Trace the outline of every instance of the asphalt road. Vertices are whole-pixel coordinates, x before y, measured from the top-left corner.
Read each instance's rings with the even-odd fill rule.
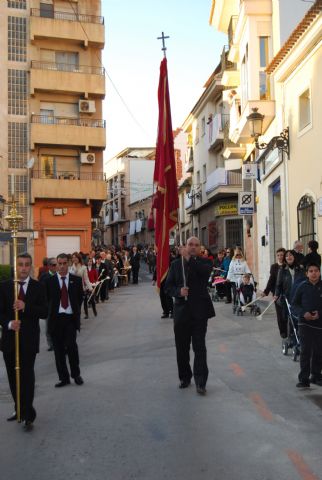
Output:
[[[65,479],[108,480],[311,480],[322,479],[322,388],[313,386],[309,391],[298,391],[295,387],[299,365],[281,354],[280,341],[273,314],[265,315],[261,321],[248,315],[241,317],[233,316],[229,305],[215,303],[217,317],[210,320],[207,338],[209,368],[210,372],[206,397],[197,396],[194,386],[184,390],[178,390],[172,320],[160,320],[161,308],[154,288],[142,271],[142,283],[116,289],[108,303],[98,305],[99,316],[84,320],[79,342],[82,374],[86,384],[80,387],[73,384],[61,389],[53,388],[57,380],[52,352],[47,352],[44,337],[36,369],[37,386],[35,404],[38,415],[33,432],[25,433],[19,424],[6,422],[6,417],[13,411],[2,360],[0,364],[0,477],[12,480],[61,480]]]

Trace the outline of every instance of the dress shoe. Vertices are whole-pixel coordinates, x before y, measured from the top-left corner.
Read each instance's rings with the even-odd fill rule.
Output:
[[[53,351],[53,347],[50,347],[46,350],[50,352],[51,351]]]
[[[181,380],[179,386],[180,389],[184,389],[189,387],[191,383],[190,381],[185,380]]]
[[[321,378],[317,378],[313,376],[312,375],[309,379],[309,382],[316,385],[321,386],[322,386],[322,380]]]
[[[200,385],[196,385],[196,389],[198,394],[200,395],[204,395],[206,394],[206,390],[205,386]]]
[[[33,428],[33,422],[30,420],[25,420],[23,423],[23,429],[26,431],[31,431]]]
[[[80,386],[80,385],[84,384],[84,382],[81,376],[79,376],[74,379],[75,383],[75,384]]]
[[[163,313],[163,316],[162,314],[161,319],[168,318],[169,318],[169,314]]]
[[[7,421],[10,422],[17,420],[17,413],[15,412],[13,412],[12,415],[7,418]]]
[[[56,388],[60,388],[70,384],[70,380],[64,380],[66,381],[61,381],[56,384],[55,385]]]

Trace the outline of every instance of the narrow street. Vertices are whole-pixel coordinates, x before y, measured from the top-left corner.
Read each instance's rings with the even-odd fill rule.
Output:
[[[322,470],[321,441],[322,415],[322,388],[315,386],[305,392],[296,390],[298,364],[281,354],[280,341],[273,315],[265,315],[262,321],[248,315],[241,317],[233,316],[230,304],[215,303],[217,317],[210,320],[207,338],[209,368],[210,372],[206,398],[197,396],[194,386],[179,391],[171,319],[161,320],[159,300],[149,278],[143,271],[140,284],[123,287],[112,293],[107,303],[98,305],[99,317],[84,320],[79,342],[82,373],[85,383],[81,388],[74,384],[61,389],[53,388],[57,380],[52,352],[47,352],[43,334],[41,352],[37,360],[37,384],[35,404],[38,415],[33,432],[25,433],[19,424],[6,422],[6,417],[13,411],[2,359],[0,365],[0,393],[1,415],[0,455],[2,476],[11,480],[60,480],[64,479],[109,480],[175,480],[317,480]]]

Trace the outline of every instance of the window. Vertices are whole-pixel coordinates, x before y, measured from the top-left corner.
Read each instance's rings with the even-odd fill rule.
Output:
[[[26,0],[8,0],[8,8],[25,9],[26,9]]]
[[[27,195],[28,191],[27,186],[28,188],[27,175],[8,175],[8,192],[10,197],[13,192],[13,186],[14,188],[15,197],[18,203],[17,208],[19,214],[23,216],[23,221],[19,225],[19,230],[23,230],[27,228],[28,206],[28,200]]]
[[[25,168],[27,160],[28,148],[27,123],[8,122],[8,164],[9,168]]]
[[[18,70],[8,69],[8,113],[14,115],[27,115],[27,72],[23,70]]]
[[[306,127],[311,123],[311,106],[310,89],[307,89],[300,95],[299,100],[299,130],[303,130]]]
[[[22,62],[26,62],[27,58],[26,56],[27,44],[26,18],[18,17],[8,16],[8,60],[11,61]]]
[[[270,99],[270,86],[269,77],[265,71],[269,61],[269,37],[259,37],[260,63],[259,80],[259,84],[260,100],[266,100]]]
[[[55,54],[55,63],[59,65],[59,69],[68,71],[79,70],[79,56],[78,52],[72,52],[56,51]]]
[[[315,240],[316,235],[315,228],[315,204],[313,199],[309,196],[305,194],[300,200],[297,206],[298,230],[298,239],[302,241],[305,246],[305,251],[307,243],[311,240]]]
[[[205,125],[206,127],[205,117],[203,117],[201,121],[201,135],[204,136],[205,134]]]
[[[43,156],[42,154],[41,159],[41,178],[54,178],[55,176],[55,160],[53,156]]]
[[[207,166],[205,163],[203,166],[203,181],[206,182],[207,178]]]
[[[40,17],[49,18],[54,18],[54,8],[53,4],[48,3],[44,3],[40,2]]]

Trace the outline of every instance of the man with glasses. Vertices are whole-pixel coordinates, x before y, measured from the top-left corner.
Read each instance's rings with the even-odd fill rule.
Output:
[[[55,257],[52,257],[48,259],[48,270],[47,272],[43,272],[39,278],[39,281],[45,285],[47,280],[48,279],[56,273],[57,261]],[[53,351],[53,342],[48,330],[48,316],[45,320],[46,324],[46,338],[48,347],[47,351]]]

